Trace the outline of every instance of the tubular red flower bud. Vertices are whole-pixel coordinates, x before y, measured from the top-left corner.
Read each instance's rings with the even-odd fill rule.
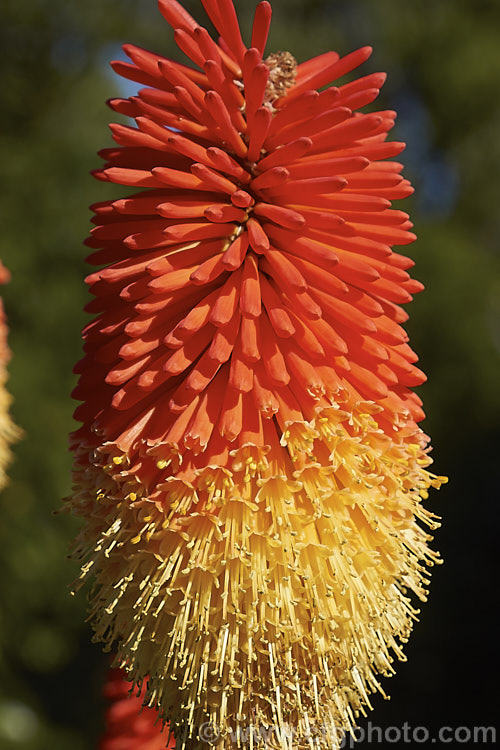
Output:
[[[410,389],[424,380],[402,325],[408,316],[401,306],[422,288],[407,272],[413,262],[391,249],[415,240],[407,214],[392,208],[392,201],[412,192],[395,158],[404,144],[386,142],[396,114],[390,111],[363,113],[359,108],[374,100],[386,76],[376,72],[338,87],[330,85],[368,59],[369,46],[342,57],[332,51],[299,65],[288,51],[263,56],[272,12],[267,1],[257,5],[250,49],[243,42],[231,0],[202,0],[220,36],[215,42],[175,0],[160,0],[160,8],[193,68],[126,45],[133,64],[115,64],[116,71],[148,86],[130,100],[112,100],[112,109],[135,118],[136,128],[112,127],[118,147],[100,152],[106,162],[96,178],[135,188],[128,198],[97,204],[90,262],[105,266],[87,278],[94,299],[86,308],[97,316],[84,332],[85,352],[75,397],[82,401],[75,415],[83,424],[72,436],[75,467],[74,512],[86,520],[75,554],[83,558],[82,577],[95,576],[89,615],[98,638],[117,649],[116,661],[143,689],[178,736],[194,740],[202,725],[212,722],[224,747],[230,747],[230,732],[255,726],[293,727],[297,747],[320,724],[319,746],[335,747],[338,728],[349,729],[377,690],[410,633],[416,610],[409,596],[426,599],[426,566],[439,561],[421,524],[436,528],[436,517],[422,507],[428,488],[444,481],[430,473],[428,439],[420,428],[421,402]]]
[[[134,691],[134,686],[126,680],[126,673],[119,669],[110,669],[104,689],[104,696],[109,702],[105,717],[105,729],[99,743],[99,750],[163,750],[175,747],[175,741],[167,726],[163,726],[157,711],[144,705],[145,692],[144,688],[138,695]]]

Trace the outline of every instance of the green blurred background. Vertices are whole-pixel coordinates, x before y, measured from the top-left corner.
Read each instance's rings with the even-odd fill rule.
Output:
[[[407,650],[409,660],[385,687],[393,694],[390,704],[376,697],[371,722],[385,726],[491,725],[495,722],[498,699],[496,625],[498,493],[495,471],[498,464],[500,309],[499,243],[500,227],[500,2],[491,0],[273,0],[274,20],[268,51],[289,49],[301,60],[334,48],[343,54],[368,43],[376,49],[362,74],[385,69],[389,74],[381,106],[399,110],[395,139],[409,141],[403,158],[417,193],[408,203],[420,239],[409,250],[417,262],[416,275],[428,288],[411,306],[410,335],[430,382],[421,391],[429,417],[424,425],[433,438],[436,471],[451,475],[452,483],[428,502],[445,519],[436,539],[447,563],[435,572],[431,596]],[[103,706],[100,693],[106,661],[85,624],[85,596],[72,598],[68,592],[77,567],[65,558],[77,524],[65,515],[54,515],[70,488],[70,459],[66,437],[72,426],[72,367],[80,356],[80,330],[85,321],[84,250],[81,242],[88,232],[88,204],[117,194],[115,187],[93,181],[88,172],[99,164],[94,152],[111,143],[106,125],[111,116],[104,103],[107,98],[129,92],[107,66],[108,60],[119,55],[121,42],[131,42],[174,56],[173,35],[150,0],[3,0],[0,12],[1,87],[0,166],[0,256],[13,275],[3,293],[10,325],[12,413],[26,436],[15,448],[10,484],[1,495],[0,564],[0,750],[93,750],[101,727]],[[242,0],[236,3],[247,37],[255,3]],[[185,6],[201,20],[206,19],[198,0],[189,0]]]

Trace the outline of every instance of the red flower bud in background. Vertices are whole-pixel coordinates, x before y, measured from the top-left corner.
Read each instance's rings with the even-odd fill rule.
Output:
[[[126,675],[122,670],[114,669],[109,672],[104,691],[105,697],[109,700],[110,704],[106,712],[105,723],[105,731],[99,745],[99,750],[162,750],[175,747],[174,737],[169,738],[168,728],[163,728],[157,712],[153,709],[143,706],[143,692],[138,695],[131,693],[132,685],[126,681]]]
[[[343,57],[332,51],[298,65],[290,53],[264,54],[272,10],[266,1],[257,6],[250,47],[245,47],[231,0],[202,0],[220,36],[216,41],[174,0],[160,0],[160,9],[191,64],[183,65],[129,44],[124,47],[132,62],[114,62],[115,71],[144,85],[137,96],[109,102],[116,112],[134,118],[134,126],[110,125],[117,145],[100,152],[105,161],[96,178],[134,188],[129,197],[96,204],[89,261],[99,268],[86,279],[94,298],[86,308],[96,317],[84,329],[85,357],[78,365],[77,418],[83,425],[72,435],[75,469],[74,512],[86,520],[76,553],[83,558],[82,577],[94,576],[90,615],[97,638],[118,650],[117,662],[137,682],[148,676],[146,700],[157,705],[177,736],[196,736],[202,723],[213,722],[223,743],[230,730],[259,726],[292,727],[298,744],[321,724],[320,746],[335,747],[338,729],[351,727],[374,691],[383,691],[378,676],[391,674],[417,614],[410,596],[426,599],[426,566],[439,560],[421,523],[436,527],[435,517],[421,506],[429,487],[443,480],[429,473],[428,439],[417,424],[425,415],[412,388],[425,380],[402,325],[408,318],[401,306],[423,287],[408,274],[413,262],[391,248],[414,241],[408,216],[391,204],[413,192],[396,158],[405,145],[386,140],[396,118],[393,111],[362,112],[377,96],[386,76],[375,72],[339,86],[331,85],[369,58],[368,46]]]

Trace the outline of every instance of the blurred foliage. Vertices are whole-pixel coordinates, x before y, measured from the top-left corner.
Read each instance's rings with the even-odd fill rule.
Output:
[[[495,433],[499,418],[500,281],[498,252],[500,188],[500,100],[496,94],[500,77],[500,3],[488,0],[274,0],[274,22],[268,50],[289,49],[301,60],[332,48],[344,53],[369,43],[376,51],[364,70],[388,70],[382,105],[400,112],[395,137],[409,142],[403,158],[418,193],[409,203],[420,240],[409,250],[417,262],[416,273],[429,289],[412,304],[409,333],[431,380],[422,388],[438,471],[452,476],[452,485],[429,501],[446,520],[436,542],[448,563],[436,572],[431,598],[407,651],[409,659],[389,685],[394,701],[385,707],[377,697],[373,723],[456,726],[494,723],[498,687],[489,666],[494,658],[493,575],[498,510],[495,500]],[[68,593],[77,568],[65,558],[77,525],[64,514],[53,515],[70,489],[70,462],[66,437],[72,426],[72,367],[80,355],[80,330],[85,320],[84,253],[81,242],[88,229],[87,205],[117,193],[88,176],[97,163],[96,150],[109,144],[105,99],[120,93],[120,82],[108,71],[107,62],[126,40],[178,58],[168,26],[161,22],[154,0],[3,0],[0,16],[0,47],[2,51],[0,255],[12,273],[12,283],[3,290],[11,332],[10,387],[15,399],[12,413],[27,435],[16,448],[10,486],[1,495],[0,747],[6,750],[92,750],[96,745],[101,719],[100,685],[106,662],[85,626],[85,596],[73,598]],[[247,37],[254,3],[236,1]],[[205,18],[201,5],[193,0],[185,4],[200,20]]]

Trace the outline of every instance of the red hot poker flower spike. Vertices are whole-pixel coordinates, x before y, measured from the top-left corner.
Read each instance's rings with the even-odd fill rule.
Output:
[[[230,743],[230,732],[254,725],[279,727],[277,743],[286,746],[285,727],[293,727],[297,748],[308,742],[311,725],[321,725],[320,746],[335,747],[338,727],[349,728],[369,704],[369,692],[382,691],[378,675],[389,675],[417,616],[409,595],[425,599],[427,578],[423,565],[439,560],[419,522],[436,527],[435,517],[421,506],[429,487],[443,481],[429,473],[428,439],[417,425],[425,414],[412,388],[425,380],[401,324],[408,318],[401,306],[423,287],[407,273],[413,262],[392,249],[415,240],[407,213],[392,208],[392,202],[413,192],[395,160],[404,144],[386,141],[396,113],[360,111],[375,99],[386,76],[376,72],[340,86],[329,85],[367,60],[368,46],[343,57],[332,51],[299,65],[287,51],[264,56],[271,11],[267,1],[257,5],[250,49],[244,47],[231,0],[204,0],[204,6],[221,37],[214,41],[175,0],[160,0],[160,9],[192,64],[182,65],[128,44],[130,63],[114,62],[115,71],[144,85],[136,97],[111,100],[111,108],[136,120],[134,127],[112,125],[116,147],[104,149],[96,178],[135,188],[129,197],[96,204],[89,261],[99,268],[86,279],[94,298],[86,308],[97,317],[84,329],[85,357],[77,367],[80,428],[72,436],[75,465],[74,512],[86,520],[76,553],[83,558],[82,577],[94,575],[90,617],[98,638],[118,649],[117,663],[139,683],[148,675],[147,701],[157,704],[177,736],[196,738],[201,725],[212,721],[223,745]]]

